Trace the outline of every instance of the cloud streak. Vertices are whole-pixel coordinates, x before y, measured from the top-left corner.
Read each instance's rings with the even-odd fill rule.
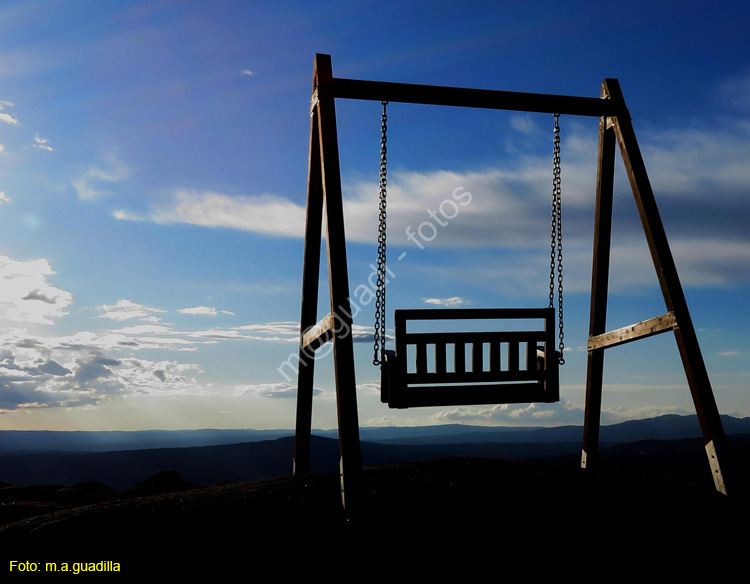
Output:
[[[198,191],[180,190],[173,193],[170,204],[159,208],[143,217],[125,210],[117,210],[112,214],[117,220],[151,221],[158,224],[187,224],[213,228],[227,228],[285,237],[300,237],[304,232],[305,209],[286,199],[272,195],[248,196],[234,196],[208,191]]]
[[[48,139],[41,138],[37,135],[34,140],[36,142],[32,145],[36,148],[48,151],[54,151],[54,148],[50,146]]]
[[[167,311],[139,304],[126,299],[122,299],[113,305],[102,305],[97,309],[106,311],[95,318],[104,318],[114,320],[119,322],[132,319],[139,319],[146,322],[156,323],[160,321],[160,318],[155,316],[156,313],[164,313]]]
[[[193,315],[216,316],[218,313],[217,309],[213,307],[201,306],[185,308],[176,311],[182,314]]]
[[[104,185],[116,183],[123,180],[129,176],[130,170],[122,163],[114,157],[109,157],[106,161],[106,167],[99,166],[90,169],[85,173],[73,181],[73,186],[80,200],[95,200],[112,194],[112,191],[104,187]]]

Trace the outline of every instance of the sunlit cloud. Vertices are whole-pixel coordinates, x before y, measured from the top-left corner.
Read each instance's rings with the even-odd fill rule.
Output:
[[[573,424],[578,425],[582,423],[584,415],[584,406],[571,401],[549,404],[534,403],[530,404],[500,404],[488,406],[462,406],[437,412],[434,417],[438,423],[494,424],[517,426],[548,426]],[[601,417],[602,424],[613,424],[631,420],[649,418],[669,414],[687,415],[693,413],[680,407],[660,406],[650,406],[645,408],[631,409],[622,407],[602,408]]]
[[[193,307],[180,309],[176,312],[182,313],[180,314],[195,315],[216,316],[218,312],[216,308],[212,307],[202,306]]]
[[[201,390],[200,384],[188,373],[201,371],[196,364],[165,360],[154,361],[129,357],[114,358],[98,350],[88,348],[79,350],[77,354],[63,364],[49,357],[50,350],[42,344],[35,345],[28,342],[15,344],[4,342],[0,348],[0,412],[28,409],[62,407],[69,408],[94,406],[103,400],[115,399],[141,393],[194,392]],[[71,353],[67,350],[55,352],[61,356]]]
[[[248,196],[234,196],[213,192],[181,191],[174,192],[171,204],[158,209],[140,220],[149,220],[159,224],[189,224],[215,228],[228,228],[289,237],[300,237],[304,232],[305,209],[286,199],[272,195]],[[124,211],[117,211],[115,217],[121,220],[139,219],[138,215]]]
[[[551,172],[548,157],[525,155],[502,167],[464,172],[441,171],[419,172],[397,169],[389,173],[388,237],[390,247],[419,250],[426,246],[510,250],[509,265],[521,269],[512,278],[536,282],[547,261],[540,253],[548,243],[551,199]],[[750,277],[750,240],[746,232],[750,214],[743,202],[750,174],[744,155],[750,148],[750,130],[714,128],[710,129],[684,128],[645,132],[641,141],[652,182],[668,226],[672,248],[687,285],[724,286]],[[233,196],[207,191],[175,191],[171,203],[140,217],[124,209],[114,212],[118,219],[190,224],[252,231],[272,235],[303,237],[305,208],[277,195]],[[566,270],[575,282],[589,281],[596,162],[596,136],[572,122],[563,136],[563,232],[566,254]],[[344,179],[344,204],[347,241],[371,244],[377,229],[377,186],[374,180]],[[634,211],[619,229],[613,245],[613,261],[624,266],[613,274],[613,288],[633,288],[654,280],[649,256],[633,252],[635,243],[646,241]],[[616,218],[623,214],[620,209],[634,209],[627,180],[616,181]],[[534,132],[534,122],[522,115],[512,118],[512,126],[519,132]],[[461,269],[466,274],[476,271],[469,261]],[[712,195],[710,203],[705,202],[707,189]],[[507,286],[519,286],[506,278]],[[706,221],[708,214],[717,220]]]
[[[255,76],[256,74],[257,73],[248,69],[244,69],[240,71],[240,74],[243,76]]]
[[[552,173],[549,157],[515,153],[505,165],[464,172],[441,170],[418,172],[398,167],[389,173],[388,239],[390,249],[419,251],[426,248],[456,248],[476,250],[459,266],[423,266],[434,274],[449,270],[451,278],[490,285],[503,294],[519,297],[536,291],[549,270],[549,241]],[[750,151],[750,124],[728,126],[716,122],[710,126],[670,127],[640,133],[641,146],[683,285],[691,287],[727,287],[750,281],[750,240],[746,227],[750,221],[750,208],[745,203],[750,175],[745,153]],[[189,224],[243,230],[285,237],[304,237],[304,207],[277,195],[233,196],[210,191],[176,191],[168,204],[141,216],[122,210],[114,212],[117,219]],[[566,289],[571,292],[588,292],[590,280],[597,141],[590,128],[573,121],[564,126],[562,145],[563,228]],[[655,271],[619,156],[615,186],[615,234],[613,238],[611,290],[616,293],[632,292],[656,285]],[[343,177],[346,241],[371,244],[377,231],[377,178]],[[534,119],[518,114],[511,119],[511,129],[527,136],[537,132]],[[495,250],[504,253],[501,267],[477,253]],[[750,77],[744,76],[735,82],[743,89],[743,98],[750,104]],[[419,256],[411,253],[409,258],[419,270]],[[439,298],[425,302],[439,305]]]
[[[8,124],[15,125],[19,124],[18,120],[11,115],[7,113],[3,112],[0,112],[0,122],[3,122]]]
[[[0,256],[0,311],[0,318],[5,318],[12,321],[45,324],[54,324],[55,320],[67,314],[66,309],[72,304],[73,298],[71,293],[49,284],[47,278],[55,274],[47,260],[43,258],[25,261],[18,261],[5,256]]]
[[[269,383],[247,384],[239,385],[235,386],[235,395],[241,396],[248,395],[252,395],[265,398],[296,398],[297,394],[297,385],[280,382],[278,383]],[[313,394],[316,395],[322,393],[322,390],[313,387]]]
[[[95,318],[104,318],[119,321],[123,321],[136,318],[151,323],[159,322],[159,317],[154,316],[154,313],[164,313],[167,311],[139,304],[126,299],[122,299],[112,305],[102,305],[97,309],[105,311]]]
[[[423,298],[422,301],[427,304],[449,307],[457,307],[464,306],[470,304],[470,302],[463,298],[456,296],[457,297],[443,298]]]

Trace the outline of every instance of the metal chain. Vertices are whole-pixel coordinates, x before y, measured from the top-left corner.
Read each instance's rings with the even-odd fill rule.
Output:
[[[560,157],[560,139],[559,114],[555,114],[553,173],[553,189],[551,235],[550,272],[549,299],[549,307],[554,308],[555,286],[555,278],[557,282],[559,346],[559,365],[565,364],[565,360],[563,356],[564,347],[563,286],[562,224],[561,207],[561,180]]]
[[[386,217],[387,191],[387,114],[386,109],[388,102],[382,101],[381,130],[380,168],[379,199],[379,214],[377,260],[377,268],[374,337],[374,352],[373,365],[382,365],[382,353],[385,349],[386,333]]]

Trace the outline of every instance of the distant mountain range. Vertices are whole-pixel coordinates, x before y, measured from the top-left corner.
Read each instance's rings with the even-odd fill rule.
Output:
[[[188,482],[205,485],[225,481],[248,481],[291,474],[294,439],[290,430],[255,431],[251,430],[200,430],[196,431],[102,432],[0,432],[3,450],[0,454],[0,481],[16,484],[73,484],[96,481],[118,490],[130,488],[160,471],[175,470]],[[551,428],[496,428],[456,425],[402,428],[361,428],[363,460],[366,466],[457,456],[515,459],[543,459],[576,465],[581,450],[582,428],[575,426]],[[642,467],[648,453],[648,467],[658,469],[664,458],[685,461],[692,471],[707,468],[697,416],[667,416],[601,427],[601,448],[608,451],[609,460],[630,464],[636,457]],[[338,445],[335,431],[321,431],[313,438],[313,472],[332,471],[338,469]],[[732,442],[745,450],[750,434],[750,419],[722,416],[724,427]]]
[[[225,445],[270,440],[294,435],[294,430],[288,429],[264,430],[203,429],[199,430],[97,431],[0,431],[0,452],[39,451],[98,452]],[[582,427],[572,425],[556,427],[494,427],[451,424],[413,427],[360,427],[360,440],[390,444],[439,444],[493,442],[500,443],[538,443],[582,440]],[[666,415],[648,419],[636,420],[601,427],[601,442],[618,443],[652,439],[670,440],[701,436],[700,427],[696,416]],[[721,417],[726,434],[750,434],[750,418]],[[316,436],[337,438],[337,430],[313,430]]]

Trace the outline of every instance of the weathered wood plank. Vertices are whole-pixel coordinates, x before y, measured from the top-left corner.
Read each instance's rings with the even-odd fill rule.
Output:
[[[320,346],[332,338],[333,327],[334,323],[333,315],[329,312],[327,315],[302,335],[302,348],[315,344],[315,348]]]
[[[497,343],[501,342],[526,343],[536,343],[546,341],[546,332],[542,330],[536,331],[497,331],[491,332],[487,331],[471,332],[440,332],[418,333],[409,333],[405,335],[406,345],[432,344],[460,342],[467,344]]]
[[[674,329],[678,326],[674,313],[671,312],[666,314],[608,332],[590,337],[588,343],[588,351],[593,351],[616,346],[651,336]]]

